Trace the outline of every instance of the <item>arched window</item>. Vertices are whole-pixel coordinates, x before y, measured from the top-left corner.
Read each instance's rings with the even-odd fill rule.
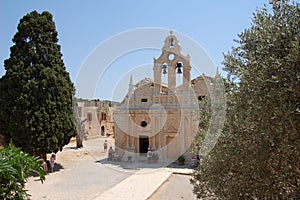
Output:
[[[202,96],[198,96],[198,100],[201,101],[206,97],[203,95]]]
[[[87,117],[88,121],[92,121],[92,113],[88,113]]]
[[[107,113],[103,112],[101,114],[101,120],[106,120],[106,114]]]
[[[170,38],[170,48],[173,48],[174,46],[174,39],[172,38]]]

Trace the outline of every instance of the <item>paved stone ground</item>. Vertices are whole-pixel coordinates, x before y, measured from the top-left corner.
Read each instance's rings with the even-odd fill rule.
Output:
[[[26,186],[32,196],[31,199],[64,200],[71,200],[75,199],[79,200],[94,199],[100,194],[106,191],[131,175],[132,174],[118,171],[95,162],[95,160],[87,150],[83,149],[76,150],[71,148],[74,144],[69,144],[62,152],[57,154],[57,158],[56,162],[60,164],[64,168],[49,174],[46,176],[46,180],[42,185],[36,177],[31,177]]]
[[[158,200],[156,199],[167,200],[182,199],[189,200],[196,200],[196,196],[193,194],[192,190],[193,188],[189,181],[191,177],[192,176],[186,175],[174,174],[169,177],[169,178],[162,186],[158,188],[155,192],[149,199],[150,200]]]
[[[181,173],[191,172],[187,169],[176,169],[162,168],[155,170],[155,164],[145,164],[144,168],[138,168],[136,164],[140,167],[141,163],[133,163],[129,164],[123,163],[110,163],[106,161],[107,153],[103,151],[103,143],[106,138],[102,138],[98,137],[84,141],[84,148],[80,149],[75,149],[75,142],[73,141],[57,154],[56,169],[54,173],[49,173],[46,177],[46,181],[42,184],[39,182],[37,177],[31,177],[26,185],[26,188],[32,196],[31,199],[59,200],[84,199],[88,200],[113,199],[147,199],[149,196],[151,200],[158,199],[193,199],[191,186],[188,181],[189,176],[175,175],[170,176],[175,171]],[[108,138],[109,146],[114,146],[114,139]],[[171,192],[176,189],[178,193]]]

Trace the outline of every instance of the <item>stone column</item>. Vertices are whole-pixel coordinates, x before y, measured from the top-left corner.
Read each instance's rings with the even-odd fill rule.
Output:
[[[153,72],[154,70],[154,94],[156,95],[160,94],[161,90],[161,86],[162,80],[161,76],[162,70],[161,64],[157,63],[154,63]]]
[[[129,145],[129,137],[128,133],[124,133],[126,134],[126,148],[127,148],[131,147]]]
[[[173,92],[175,92],[176,84],[176,67],[174,63],[171,63],[168,67],[168,85],[169,89]]]
[[[183,84],[185,88],[188,88],[190,85],[191,79],[191,75],[190,70],[191,72],[191,66],[184,66],[183,69]]]

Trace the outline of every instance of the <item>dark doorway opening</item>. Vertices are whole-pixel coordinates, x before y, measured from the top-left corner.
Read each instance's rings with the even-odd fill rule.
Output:
[[[101,126],[101,136],[105,136],[105,127],[103,126]]]
[[[140,136],[139,139],[139,148],[140,156],[146,156],[148,150],[149,144],[149,137],[147,136]]]

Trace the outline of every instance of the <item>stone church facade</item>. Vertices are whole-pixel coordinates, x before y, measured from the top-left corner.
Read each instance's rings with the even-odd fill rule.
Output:
[[[134,84],[133,76],[131,76],[128,93],[121,104],[117,107],[114,113],[115,123],[115,140],[116,152],[122,156],[123,160],[127,160],[128,155],[137,160],[144,157],[149,148],[154,152],[159,155],[159,160],[163,162],[175,161],[182,154],[188,154],[194,137],[197,132],[198,126],[198,101],[209,95],[209,90],[215,78],[202,75],[191,81],[191,70],[190,55],[182,55],[180,43],[171,30],[170,35],[166,37],[161,55],[157,58],[154,58],[153,69],[154,79],[146,78]],[[161,82],[164,79],[167,83]]]

